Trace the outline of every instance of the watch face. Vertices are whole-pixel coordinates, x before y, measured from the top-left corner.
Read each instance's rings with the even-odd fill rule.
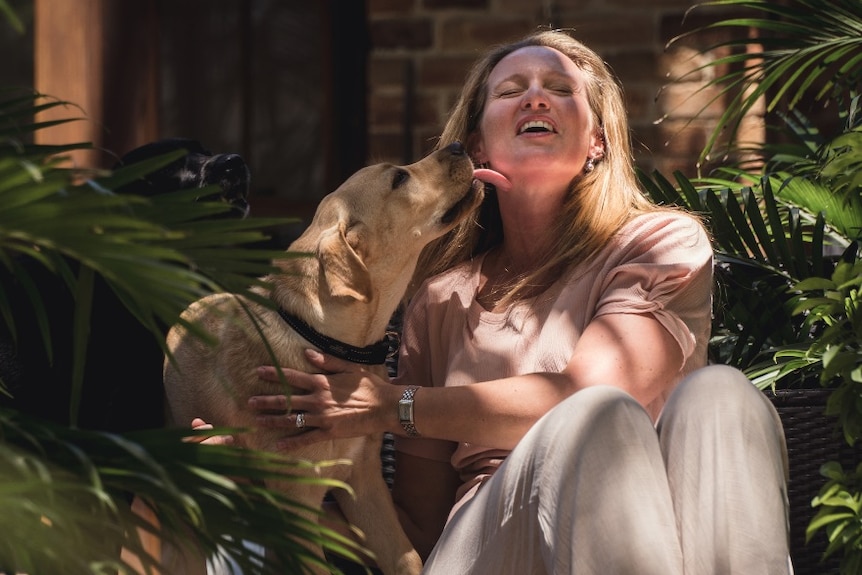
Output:
[[[399,418],[402,422],[406,421],[410,423],[412,419],[411,415],[412,407],[412,402],[408,400],[403,400],[399,402]]]

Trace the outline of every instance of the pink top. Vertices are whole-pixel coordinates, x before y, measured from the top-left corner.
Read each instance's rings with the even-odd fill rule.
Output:
[[[701,225],[687,215],[671,212],[655,212],[632,219],[588,265],[578,265],[541,295],[521,302],[503,313],[488,312],[476,300],[483,256],[473,259],[426,281],[413,298],[406,313],[396,383],[426,386],[455,386],[537,372],[560,372],[565,368],[583,330],[595,316],[613,313],[650,313],[674,336],[684,354],[681,376],[707,364],[706,349],[711,326],[712,246]],[[463,480],[457,496],[460,501],[493,473],[510,451],[493,447],[424,438],[397,438],[396,447],[400,452],[441,461],[450,461]],[[671,389],[646,408],[655,420]]]

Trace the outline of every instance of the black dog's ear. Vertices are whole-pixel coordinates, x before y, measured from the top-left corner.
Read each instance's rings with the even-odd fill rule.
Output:
[[[317,248],[317,255],[332,296],[350,297],[362,302],[369,302],[372,296],[372,285],[370,273],[359,255],[348,242],[343,225],[338,225],[322,233]]]
[[[116,188],[116,193],[150,196],[166,192],[170,192],[189,187],[187,180],[191,177],[198,177],[197,173],[189,173],[187,166],[190,157],[204,158],[212,155],[198,141],[185,138],[170,138],[149,143],[134,149],[123,155],[113,169],[116,170],[122,167],[135,164],[181,150],[185,152],[183,156],[156,170],[142,177]]]
[[[200,154],[206,156],[212,156],[211,152],[205,149],[199,141],[187,138],[167,138],[143,145],[125,153],[115,165],[114,169],[122,166],[136,163],[145,160],[163,155],[176,150],[185,150],[190,154]]]

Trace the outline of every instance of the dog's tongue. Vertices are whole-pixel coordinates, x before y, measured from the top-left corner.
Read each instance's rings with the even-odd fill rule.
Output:
[[[512,183],[502,174],[494,170],[484,168],[474,169],[473,174],[474,178],[486,183],[493,185],[500,192],[505,192],[511,189]]]

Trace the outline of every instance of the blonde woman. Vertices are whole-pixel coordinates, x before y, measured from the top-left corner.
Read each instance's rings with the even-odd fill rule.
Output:
[[[781,424],[771,405],[736,369],[707,365],[706,346],[710,331],[712,248],[700,221],[688,214],[650,204],[636,185],[621,89],[599,56],[564,32],[547,30],[489,52],[473,69],[439,143],[464,142],[489,193],[477,220],[455,231],[425,254],[423,269],[428,277],[417,286],[405,314],[398,377],[391,382],[372,377],[360,367],[310,350],[309,357],[328,376],[282,370],[296,391],[288,413],[283,395],[251,398],[254,410],[284,410],[284,415],[260,415],[261,425],[305,427],[290,443],[299,444],[384,430],[397,433],[397,468],[393,496],[406,531],[426,561],[425,573],[451,575],[480,574],[790,574],[787,545],[786,454]],[[263,366],[259,376],[274,381],[277,367]]]

